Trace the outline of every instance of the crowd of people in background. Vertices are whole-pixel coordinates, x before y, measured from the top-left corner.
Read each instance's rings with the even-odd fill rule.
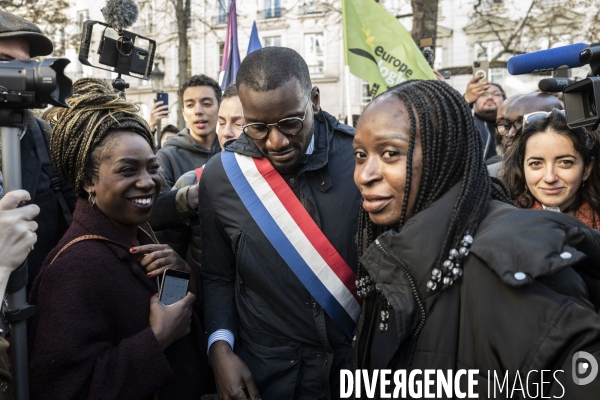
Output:
[[[140,117],[139,108],[102,79],[86,78],[75,81],[68,108],[52,108],[40,120],[29,114],[20,137],[23,189],[5,193],[0,179],[0,295],[4,293],[9,274],[27,258],[29,266],[28,297],[37,310],[29,325],[29,366],[31,399],[213,399],[340,399],[340,370],[478,369],[479,395],[487,397],[485,370],[528,377],[528,371],[563,370],[563,378],[544,387],[544,395],[577,399],[598,398],[600,378],[583,387],[572,380],[572,355],[583,350],[600,360],[600,178],[600,138],[596,130],[568,127],[560,94],[536,92],[507,97],[502,85],[473,76],[463,94],[441,79],[408,81],[392,87],[369,103],[354,129],[321,108],[321,92],[312,84],[305,60],[291,48],[269,47],[247,54],[238,70],[236,84],[223,90],[211,76],[192,75],[178,91],[186,127],[158,126],[169,114],[169,105],[154,103],[149,122]],[[34,24],[0,10],[0,62],[49,55],[53,45]],[[157,297],[165,269],[189,273],[189,294],[167,307]],[[0,341],[0,394],[10,397],[13,385],[7,355],[10,326],[3,319]]]

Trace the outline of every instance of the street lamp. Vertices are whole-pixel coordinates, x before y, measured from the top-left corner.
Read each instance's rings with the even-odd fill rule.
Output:
[[[162,92],[163,87],[163,83],[165,75],[158,67],[158,63],[155,63],[155,67],[151,72],[151,78],[150,76],[153,92],[157,93]],[[156,144],[157,148],[160,148],[161,140],[161,133],[162,129],[161,125],[161,121],[160,117],[157,121],[155,138],[156,140]],[[156,100],[155,98],[155,103],[158,99],[158,95]]]
[[[155,67],[154,68],[151,72],[151,81],[152,87],[154,92],[161,92],[163,87],[163,83],[165,75],[158,67],[158,63],[155,63]]]

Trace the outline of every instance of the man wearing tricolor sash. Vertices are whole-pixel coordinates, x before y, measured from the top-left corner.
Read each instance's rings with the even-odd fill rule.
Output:
[[[339,399],[339,370],[351,367],[352,352],[351,343],[360,309],[354,285],[357,260],[355,241],[360,195],[353,182],[354,161],[352,147],[354,130],[320,109],[319,89],[312,86],[307,65],[300,55],[290,48],[268,47],[249,54],[241,64],[237,77],[237,85],[243,111],[243,136],[206,164],[200,184],[199,207],[203,236],[202,270],[205,322],[209,337],[209,358],[215,373],[220,399]]]

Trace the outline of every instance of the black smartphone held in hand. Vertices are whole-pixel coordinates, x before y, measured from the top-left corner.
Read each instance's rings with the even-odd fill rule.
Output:
[[[168,105],[168,93],[159,92],[158,94],[157,92],[157,97],[156,101],[162,101],[163,103],[163,105]]]
[[[187,295],[190,278],[190,274],[186,272],[167,268],[163,273],[162,284],[159,295],[159,298],[164,305],[171,305],[182,299]]]

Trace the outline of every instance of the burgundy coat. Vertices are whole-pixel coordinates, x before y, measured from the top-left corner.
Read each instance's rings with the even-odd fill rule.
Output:
[[[160,399],[199,399],[204,390],[205,380],[208,375],[204,334],[195,313],[192,320],[192,333],[171,344],[163,353],[149,325],[150,298],[158,290],[155,282],[149,279],[136,258],[125,249],[105,241],[87,240],[76,243],[65,250],[52,264],[48,265],[58,251],[72,239],[88,234],[100,235],[122,244],[131,245],[125,237],[97,207],[92,208],[86,201],[79,199],[73,217],[73,223],[55,249],[51,251],[34,283],[30,296],[30,303],[36,305],[37,310],[32,322],[29,339],[31,399],[152,399],[157,391]],[[144,233],[138,232],[138,238],[141,244],[152,243]]]

